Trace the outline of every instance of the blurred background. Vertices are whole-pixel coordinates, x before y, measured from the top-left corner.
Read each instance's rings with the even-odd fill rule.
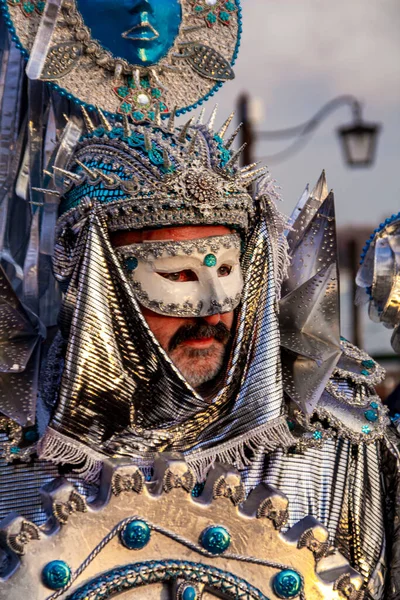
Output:
[[[340,250],[342,335],[363,347],[389,370],[382,396],[386,395],[400,379],[400,363],[390,346],[391,331],[368,320],[367,307],[353,310],[353,279],[363,245],[374,229],[387,217],[400,211],[399,154],[400,136],[400,7],[398,0],[334,0],[243,0],[243,38],[238,60],[235,67],[236,79],[225,84],[215,97],[220,107],[217,125],[221,124],[239,101],[241,94],[247,95],[247,113],[253,136],[251,155],[256,160],[263,159],[279,187],[283,202],[280,208],[288,216],[307,184],[314,185],[322,170],[326,170],[328,187],[334,189]],[[312,134],[300,142],[298,152],[285,152],[296,138],[269,139],[263,132],[286,129],[309,121],[328,102],[342,95],[350,95],[361,104],[363,122],[380,124],[380,131],[377,135],[375,158],[371,157],[373,165],[365,167],[351,167],[345,159],[337,129],[355,123],[352,102],[335,101],[331,112],[318,119]]]

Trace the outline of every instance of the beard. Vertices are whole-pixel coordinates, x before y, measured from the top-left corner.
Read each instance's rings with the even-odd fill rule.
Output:
[[[168,354],[189,384],[195,389],[215,379],[223,368],[230,334],[229,330],[224,323],[220,322],[216,326],[203,324],[187,325],[181,326],[171,339],[168,345]],[[213,336],[214,340],[210,347],[203,349],[192,348],[184,344],[185,341],[196,339],[208,338]]]

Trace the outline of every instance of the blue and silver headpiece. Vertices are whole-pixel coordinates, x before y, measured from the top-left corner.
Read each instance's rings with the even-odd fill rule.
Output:
[[[359,304],[369,302],[369,317],[376,322],[382,322],[386,328],[394,328],[391,341],[393,349],[400,354],[400,212],[388,218],[372,233],[363,250],[360,267],[356,281],[359,288],[357,298]]]
[[[214,110],[208,125],[197,124],[192,126],[192,119],[179,129],[174,129],[174,116],[165,127],[159,119],[156,124],[130,125],[126,118],[124,125],[111,125],[100,111],[102,125],[95,128],[85,110],[86,121],[89,133],[82,137],[71,160],[65,170],[55,169],[61,197],[58,230],[75,223],[91,211],[94,204],[100,205],[110,231],[129,229],[151,228],[180,225],[220,224],[246,231],[254,211],[252,198],[246,188],[265,173],[265,169],[252,170],[238,167],[240,152],[230,152],[237,131],[225,141],[225,134],[234,115],[230,116],[216,135],[212,129],[215,116]]]

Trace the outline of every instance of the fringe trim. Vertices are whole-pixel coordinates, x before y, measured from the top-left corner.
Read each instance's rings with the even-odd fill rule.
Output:
[[[74,469],[74,473],[80,475],[87,481],[96,482],[100,475],[103,464],[107,457],[76,441],[48,427],[45,434],[38,444],[38,458],[58,464],[78,464],[83,463],[83,466],[78,469]]]
[[[254,453],[262,449],[266,452],[270,452],[280,448],[287,448],[296,444],[296,440],[289,431],[285,416],[254,429],[246,435],[242,435],[235,439],[207,450],[198,452],[185,454],[185,460],[195,473],[198,481],[204,481],[210,469],[218,462],[231,464],[239,470],[243,470],[247,466],[251,465],[251,460],[246,455],[246,450],[250,450]]]
[[[287,448],[296,444],[296,440],[289,431],[285,417],[280,417],[269,423],[261,426],[244,435],[210,449],[193,453],[184,454],[188,466],[193,469],[199,482],[204,481],[210,469],[218,462],[231,464],[240,470],[251,464],[251,460],[246,455],[246,449],[255,453],[261,449],[266,452],[270,452],[280,448]],[[39,458],[50,461],[56,464],[84,464],[73,472],[90,482],[97,481],[100,475],[103,463],[108,457],[48,427],[44,436],[40,441],[38,447]],[[143,470],[144,474],[150,476],[152,471],[148,458],[143,457],[143,462],[134,461]]]

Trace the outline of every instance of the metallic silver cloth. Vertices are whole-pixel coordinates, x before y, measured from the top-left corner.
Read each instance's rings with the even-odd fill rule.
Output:
[[[223,386],[211,406],[191,388],[152,335],[134,297],[131,286],[109,242],[107,229],[99,206],[85,222],[71,247],[70,257],[65,256],[65,242],[55,248],[54,270],[70,277],[60,317],[61,333],[68,343],[56,412],[41,445],[41,456],[60,462],[86,462],[91,472],[103,456],[128,456],[139,459],[144,454],[150,462],[155,451],[172,450],[186,453],[188,462],[203,474],[217,457],[234,460],[241,464],[246,462],[245,447],[251,448],[262,443],[269,449],[293,443],[283,414],[278,323],[276,316],[276,282],[273,257],[273,244],[279,244],[272,217],[269,225],[261,218],[248,242],[243,258],[243,267],[245,283],[242,303],[238,315],[237,332]]]

